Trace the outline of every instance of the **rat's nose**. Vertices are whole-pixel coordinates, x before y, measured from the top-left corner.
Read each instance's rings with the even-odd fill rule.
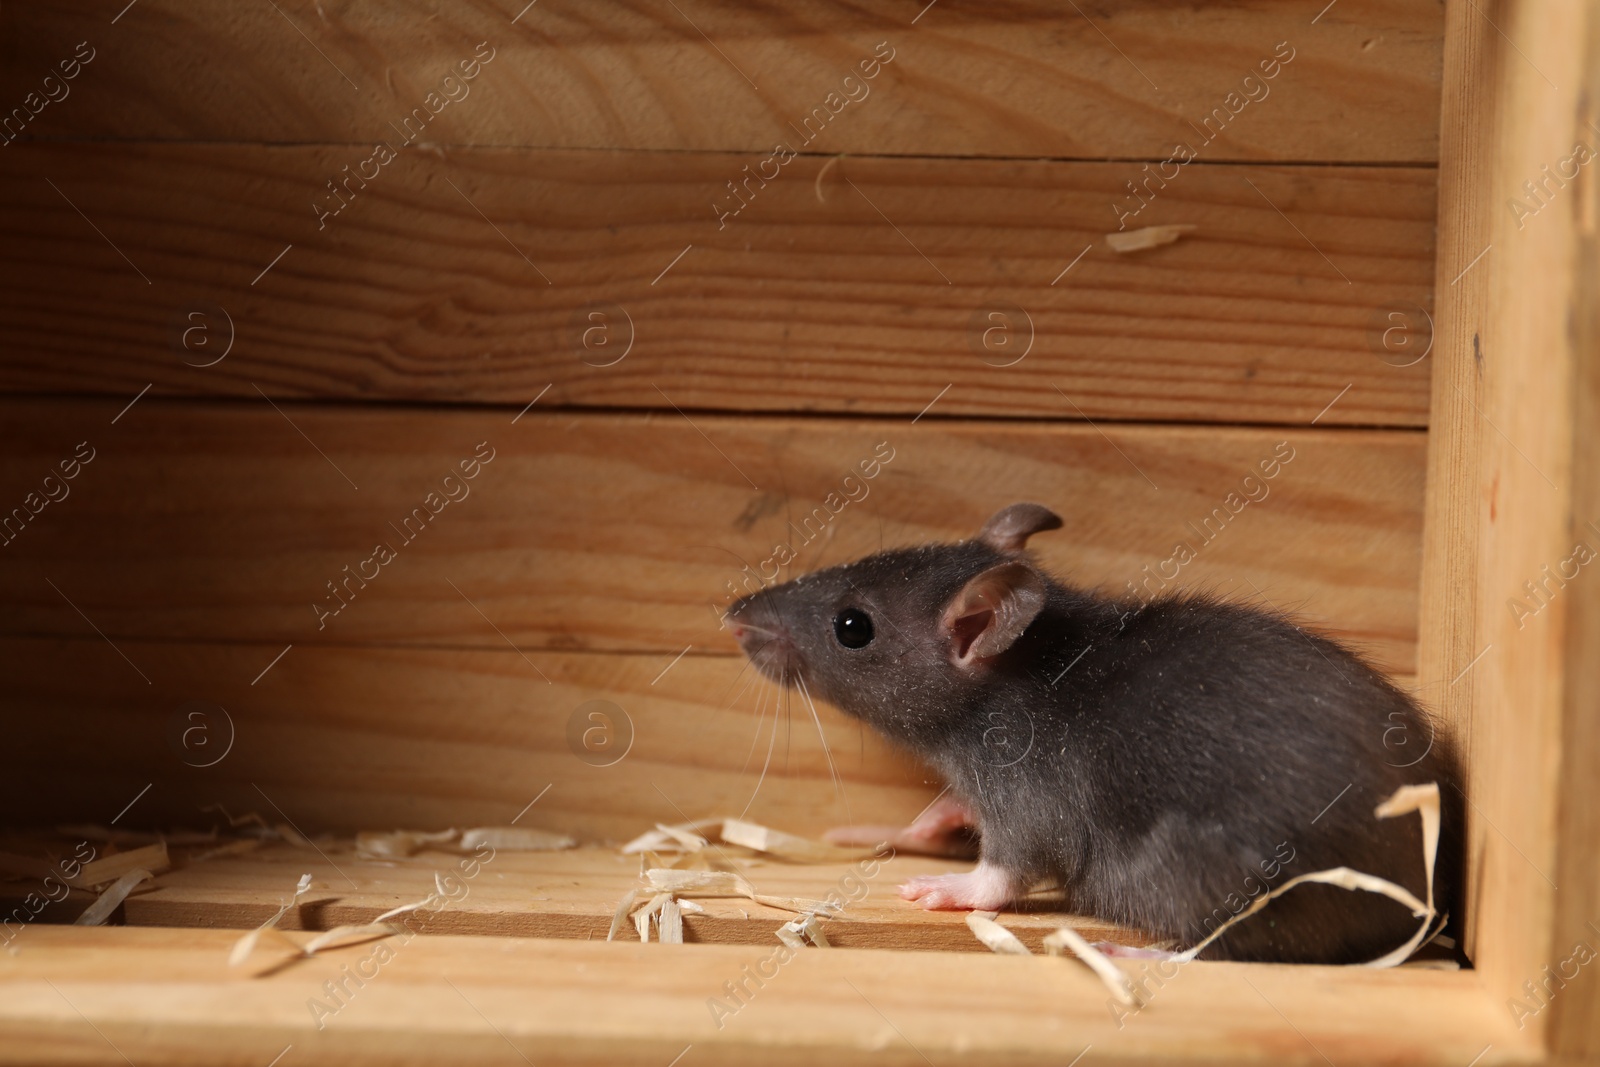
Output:
[[[746,655],[752,659],[785,654],[792,646],[792,638],[788,629],[764,603],[757,599],[759,593],[736,602],[723,617],[729,631]]]
[[[729,631],[744,652],[748,655],[773,642],[778,642],[786,645],[790,643],[790,636],[785,628],[774,621],[764,619],[758,624],[747,615],[740,617],[728,616],[727,623]]]

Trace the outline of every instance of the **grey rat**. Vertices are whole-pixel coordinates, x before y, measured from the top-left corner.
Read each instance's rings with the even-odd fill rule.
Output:
[[[933,852],[956,852],[965,826],[977,831],[981,861],[973,872],[912,879],[901,893],[928,908],[1003,909],[1043,882],[1060,887],[1070,910],[1144,930],[1184,947],[1196,944],[1245,905],[1297,874],[1341,865],[1389,879],[1426,899],[1419,818],[1413,815],[1378,821],[1373,809],[1403,784],[1439,783],[1443,826],[1434,892],[1441,913],[1456,906],[1462,817],[1454,753],[1418,704],[1352,651],[1273,612],[1197,594],[1174,594],[1140,605],[1071,587],[1045,574],[1025,551],[1030,535],[1062,526],[1060,518],[1041,505],[1022,503],[998,512],[972,541],[886,551],[752,593],[727,610],[728,628],[763,674],[821,697],[937,768],[949,789],[895,842]],[[1204,950],[1202,958],[1344,964],[1377,958],[1407,941],[1420,923],[1408,908],[1376,894],[1303,883],[1229,930]],[[832,835],[835,840],[865,842],[883,831],[859,828]]]

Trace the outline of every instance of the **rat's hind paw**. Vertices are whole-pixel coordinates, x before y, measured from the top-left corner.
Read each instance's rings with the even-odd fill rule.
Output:
[[[988,911],[1001,909],[1018,896],[1018,883],[1014,876],[1003,869],[986,863],[981,863],[970,873],[914,877],[900,889],[902,898],[918,901],[926,910],[969,910]]]
[[[1141,947],[1112,942],[1099,941],[1090,943],[1092,947],[1109,957],[1127,959],[1151,959],[1161,961],[1175,960],[1181,956],[1181,952],[1151,946]]]
[[[827,832],[823,838],[834,845],[871,847],[886,842],[898,852],[959,858],[972,858],[978,854],[974,838],[977,820],[966,807],[952,797],[941,795],[909,827],[875,826],[842,827]]]

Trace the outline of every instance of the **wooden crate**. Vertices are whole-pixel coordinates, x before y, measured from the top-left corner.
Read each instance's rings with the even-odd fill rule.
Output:
[[[1588,971],[1551,980],[1600,937],[1600,820],[1589,775],[1600,756],[1600,595],[1588,577],[1546,578],[1600,537],[1597,185],[1574,143],[1600,148],[1600,11],[1577,0],[1243,0],[1209,5],[807,1],[789,5],[299,0],[240,6],[75,1],[0,12],[10,59],[0,70],[2,199],[0,411],[0,537],[6,740],[0,851],[43,856],[70,842],[64,823],[152,829],[211,825],[213,804],[295,827],[313,842],[182,868],[134,895],[106,929],[60,926],[83,898],[25,927],[0,957],[0,1063],[711,1062],[1578,1062],[1600,1058],[1600,986]],[[842,790],[805,715],[775,727],[715,619],[730,586],[866,456],[894,455],[800,563],[834,562],[890,544],[968,535],[997,506],[1028,497],[1058,505],[1069,524],[1037,546],[1050,569],[1108,589],[1138,581],[1280,441],[1295,449],[1282,477],[1184,570],[1183,581],[1290,609],[1361,647],[1448,720],[1468,758],[1468,969],[1457,972],[1196,963],[1158,984],[1135,1018],[1111,1009],[1094,978],[1069,961],[983,953],[961,923],[874,894],[830,950],[803,951],[730,1019],[707,1006],[769,951],[781,914],[724,901],[689,919],[687,946],[603,943],[611,908],[635,869],[613,846],[656,823],[738,813],[804,835],[844,821],[909,819],[939,790],[933,775],[822,707]],[[509,859],[471,904],[404,944],[331,1021],[308,1006],[372,951],[358,946],[248,977],[225,964],[240,929],[263,921],[305,869],[319,888],[283,925],[299,932],[366,920],[424,889],[437,855],[389,866],[355,860],[337,843],[362,830],[502,824],[512,820],[580,838],[583,849]],[[763,866],[764,891],[807,896],[843,877],[843,868]],[[604,700],[626,756],[602,767],[572,740]],[[1106,234],[1168,223],[1195,227],[1171,245],[1123,256]],[[1062,917],[1023,911],[1003,917],[1031,946]],[[378,540],[399,546],[375,576],[341,587]],[[463,60],[474,77],[432,98]],[[901,856],[883,879],[933,867]],[[757,789],[758,742],[777,754]]]

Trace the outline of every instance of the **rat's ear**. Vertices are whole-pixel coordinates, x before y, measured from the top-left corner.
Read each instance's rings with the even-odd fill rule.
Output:
[[[978,539],[1000,552],[1019,553],[1024,549],[1028,538],[1037,532],[1062,528],[1063,522],[1057,515],[1041,505],[1030,503],[1017,503],[1002,509],[989,519],[980,532]]]
[[[1015,561],[992,566],[968,581],[949,603],[942,618],[943,631],[949,640],[952,659],[960,666],[973,667],[978,659],[998,655],[1011,646],[1043,608],[1046,596],[1045,580],[1027,563]]]

